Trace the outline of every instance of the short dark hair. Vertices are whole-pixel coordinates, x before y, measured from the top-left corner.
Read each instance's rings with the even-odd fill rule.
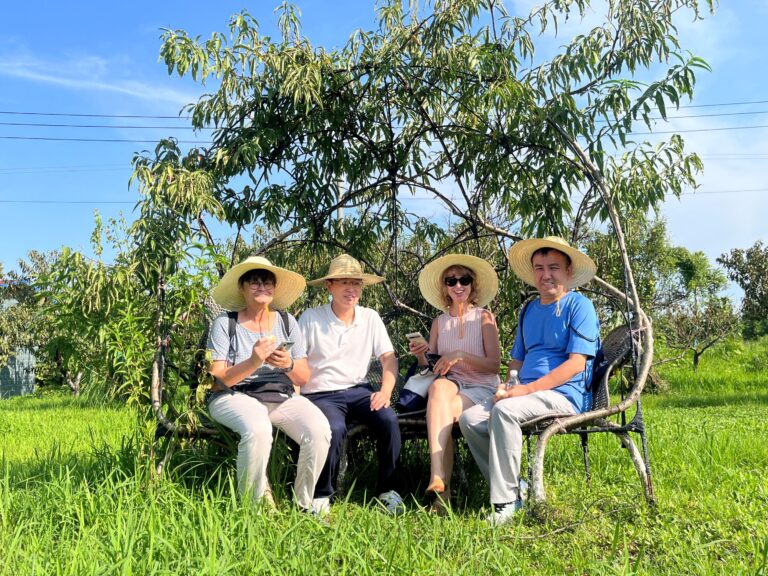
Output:
[[[259,279],[261,282],[270,281],[276,286],[277,284],[276,276],[270,271],[265,269],[257,268],[246,271],[238,278],[238,285],[241,286],[247,282],[251,282]]]
[[[549,247],[542,247],[533,252],[531,256],[531,264],[534,257],[538,255],[546,256],[552,251],[562,254],[565,258],[567,263],[567,267],[570,267],[572,265],[572,261],[569,255],[555,248]]]

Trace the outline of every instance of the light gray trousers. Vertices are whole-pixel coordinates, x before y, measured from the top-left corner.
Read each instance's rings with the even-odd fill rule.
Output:
[[[294,486],[294,496],[298,505],[306,510],[311,508],[315,485],[325,463],[330,443],[331,431],[327,419],[319,409],[307,398],[297,395],[279,404],[265,404],[243,393],[236,391],[232,393],[219,393],[212,398],[208,406],[210,417],[240,435],[237,454],[238,489],[241,496],[250,495],[256,502],[263,496],[268,487],[267,466],[272,444],[272,425],[276,427],[299,444],[300,449]]]
[[[548,390],[512,398],[508,398],[495,403],[492,398],[463,412],[459,420],[460,427],[474,457],[490,488],[490,500],[494,505],[514,502],[519,497],[519,480],[523,437],[520,425],[531,418],[552,413],[575,413],[574,407],[565,396],[552,390]]]

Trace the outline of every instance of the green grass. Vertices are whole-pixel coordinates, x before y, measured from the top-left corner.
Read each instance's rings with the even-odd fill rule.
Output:
[[[549,505],[541,516],[524,515],[518,523],[494,531],[482,521],[487,490],[472,470],[464,501],[449,518],[436,518],[422,511],[414,500],[407,515],[392,519],[366,504],[358,490],[349,501],[335,506],[327,524],[297,513],[285,499],[273,513],[239,504],[233,485],[232,457],[222,463],[194,445],[176,457],[168,476],[153,479],[146,450],[151,428],[137,426],[137,417],[127,408],[96,408],[62,397],[26,398],[0,402],[0,575],[53,574],[490,574],[768,574],[768,401],[764,373],[746,375],[723,369],[722,357],[716,355],[694,376],[675,366],[671,393],[644,399],[657,504],[653,509],[645,505],[634,469],[614,438],[599,434],[591,439],[592,486],[585,486],[577,438],[554,438],[545,464]],[[421,445],[405,451],[410,466],[427,457]]]

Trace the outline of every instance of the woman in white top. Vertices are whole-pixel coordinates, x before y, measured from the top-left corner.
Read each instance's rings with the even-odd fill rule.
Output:
[[[239,434],[237,461],[238,488],[242,497],[271,503],[271,492],[267,478],[267,467],[272,441],[273,425],[300,445],[294,489],[295,502],[302,511],[312,512],[314,489],[327,457],[331,435],[330,427],[323,413],[308,399],[295,393],[294,388],[305,385],[309,376],[304,338],[294,317],[283,311],[301,295],[306,285],[304,278],[298,274],[272,264],[264,257],[250,257],[228,271],[211,293],[214,299],[223,308],[237,312],[231,315],[223,314],[215,319],[210,329],[208,346],[212,361],[210,372],[216,381],[208,402],[208,410],[213,419]]]
[[[440,355],[432,371],[438,376],[429,388],[427,407],[427,427],[430,456],[431,480],[426,492],[434,497],[432,511],[441,512],[450,499],[450,480],[454,456],[450,430],[463,411],[493,395],[499,384],[499,371],[501,356],[498,329],[493,314],[482,308],[492,300],[498,291],[498,278],[492,266],[480,258],[459,254],[448,254],[426,265],[419,276],[419,288],[425,300],[444,313],[433,320],[428,343],[411,342],[408,349],[418,360],[420,366],[427,366],[426,353],[431,352]]]

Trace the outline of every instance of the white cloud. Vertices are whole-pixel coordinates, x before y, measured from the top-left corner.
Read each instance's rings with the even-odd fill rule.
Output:
[[[121,69],[122,65],[97,56],[86,56],[58,61],[45,61],[26,54],[18,55],[7,55],[0,55],[0,76],[10,77],[58,86],[76,91],[103,92],[121,94],[135,99],[169,103],[180,106],[196,100],[196,95],[157,84],[120,78],[113,72],[117,69]]]

